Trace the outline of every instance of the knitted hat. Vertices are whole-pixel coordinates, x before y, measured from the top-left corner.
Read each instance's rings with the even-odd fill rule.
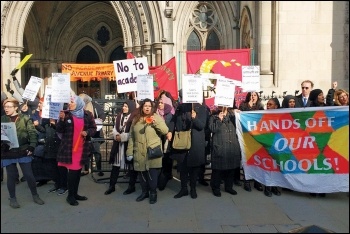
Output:
[[[320,89],[315,89],[311,91],[309,96],[309,100],[316,103],[317,102],[317,98],[319,94],[323,93],[324,92]]]

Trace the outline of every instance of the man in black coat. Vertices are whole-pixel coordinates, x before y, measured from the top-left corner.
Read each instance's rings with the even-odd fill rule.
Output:
[[[309,99],[309,95],[314,86],[314,84],[312,81],[308,80],[304,80],[301,84],[302,93],[299,95],[297,95],[295,100],[296,102],[295,107],[310,107],[311,103],[311,102]]]

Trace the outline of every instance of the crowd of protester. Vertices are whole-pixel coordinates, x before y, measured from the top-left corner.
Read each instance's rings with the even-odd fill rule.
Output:
[[[173,167],[180,174],[180,188],[173,198],[179,198],[190,195],[193,200],[197,198],[197,184],[208,185],[204,179],[207,163],[207,155],[211,154],[210,165],[211,170],[210,185],[213,195],[221,197],[221,184],[224,188],[224,191],[232,195],[238,195],[233,185],[240,186],[242,180],[244,190],[251,192],[251,181],[257,191],[262,191],[268,197],[281,195],[281,189],[275,186],[266,186],[255,180],[246,180],[244,176],[241,151],[236,133],[235,114],[241,111],[253,111],[286,108],[334,106],[349,106],[349,94],[345,89],[337,89],[337,82],[333,82],[332,87],[325,95],[321,89],[314,89],[314,83],[308,79],[301,83],[301,95],[285,95],[281,103],[276,97],[268,99],[265,107],[258,92],[248,92],[244,101],[237,107],[220,107],[210,111],[205,103],[181,103],[182,94],[180,89],[179,101],[174,100],[170,93],[164,90],[153,100],[148,99],[138,102],[131,96],[124,102],[120,113],[116,113],[112,134],[113,138],[112,148],[109,154],[109,163],[112,168],[109,179],[109,187],[103,194],[108,195],[116,191],[116,185],[121,169],[128,172],[129,182],[127,190],[123,192],[124,196],[136,191],[136,180],[140,182],[141,192],[136,201],[140,202],[149,197],[150,204],[157,203],[157,190],[161,191],[165,189],[169,180],[173,179]],[[3,168],[6,168],[10,207],[19,208],[15,191],[19,176],[17,165],[19,165],[33,197],[34,202],[41,205],[45,203],[38,196],[36,187],[46,185],[51,179],[55,184],[47,192],[56,192],[59,196],[68,193],[66,202],[74,207],[88,198],[78,194],[80,177],[89,173],[91,161],[95,160],[97,169],[101,171],[101,163],[100,142],[92,142],[92,138],[103,138],[96,124],[105,121],[106,115],[101,107],[85,94],[76,95],[72,93],[68,109],[60,111],[58,120],[42,117],[43,98],[38,96],[33,103],[22,98],[23,90],[15,77],[12,78],[18,93],[10,89],[10,81],[6,86],[8,95],[2,91],[1,95],[2,109],[1,122],[12,122],[16,124],[19,148],[10,149],[3,133],[1,141],[1,172],[3,181]],[[171,143],[174,131],[191,131],[191,149],[180,150],[172,148]],[[148,148],[161,144],[163,157],[151,159],[147,155]],[[41,154],[38,163],[32,158]],[[317,194],[313,193],[311,195],[325,197],[324,193]]]

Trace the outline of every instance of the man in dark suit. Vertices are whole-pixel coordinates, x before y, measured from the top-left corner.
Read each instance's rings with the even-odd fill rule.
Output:
[[[296,100],[295,107],[310,107],[311,102],[309,99],[309,95],[314,86],[314,84],[312,81],[308,80],[304,80],[301,84],[302,93],[300,95],[296,96]]]

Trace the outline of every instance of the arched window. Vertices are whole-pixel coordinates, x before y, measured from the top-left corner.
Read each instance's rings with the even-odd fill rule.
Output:
[[[99,57],[97,53],[92,47],[88,45],[81,49],[77,56],[76,62],[79,63],[98,63],[100,62]]]
[[[126,53],[124,51],[123,46],[118,46],[111,54],[109,60],[110,63],[114,63],[112,62],[118,60],[122,60],[126,59]],[[116,94],[117,90],[116,83],[116,81],[109,81],[109,89],[111,94]]]
[[[216,33],[214,32],[216,31],[213,31],[208,35],[206,45],[206,50],[219,50],[220,48],[220,42],[218,37]]]
[[[109,62],[112,62],[118,60],[122,60],[126,59],[126,53],[124,51],[123,46],[119,46],[111,53],[110,57]]]
[[[100,81],[92,79],[92,80],[88,82],[88,81],[83,82],[82,80],[77,81],[77,94],[84,93],[88,95],[93,98],[100,98]],[[77,56],[76,63],[86,63],[84,64],[93,63],[99,63],[100,61],[97,53],[92,47],[88,45],[81,49]]]
[[[188,39],[187,44],[187,50],[190,51],[197,51],[201,50],[201,44],[198,36],[195,31],[192,31]]]

